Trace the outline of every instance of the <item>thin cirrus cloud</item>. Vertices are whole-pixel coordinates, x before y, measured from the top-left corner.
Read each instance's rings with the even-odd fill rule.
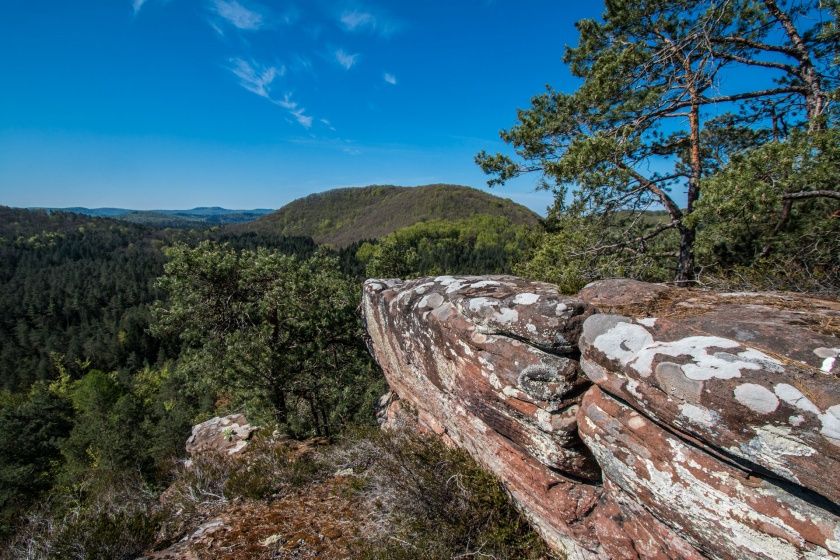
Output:
[[[213,0],[211,3],[211,8],[214,13],[222,19],[234,27],[240,30],[253,31],[261,29],[265,24],[265,18],[263,14],[256,9],[248,7],[236,0]]]
[[[146,2],[146,0],[132,0],[132,7],[134,14],[137,14],[141,10],[143,6]]]
[[[273,100],[274,103],[288,110],[298,123],[306,128],[310,128],[312,126],[313,118],[305,114],[305,109],[299,106],[299,104],[291,98],[291,94],[287,93],[282,100]]]
[[[391,85],[396,85],[397,83],[397,79],[395,75],[390,73],[385,72],[387,73],[384,73],[383,78],[385,82]]]
[[[339,17],[339,23],[346,31],[353,32],[360,32],[364,31],[378,34],[384,36],[388,36],[399,30],[400,26],[398,22],[382,14],[375,14],[369,11],[356,9],[343,11]]]
[[[294,120],[307,129],[313,125],[313,117],[307,115],[305,109],[292,99],[291,94],[287,93],[282,99],[275,99],[271,93],[271,87],[277,78],[284,76],[286,72],[286,66],[265,66],[254,61],[250,61],[239,58],[231,58],[229,69],[239,80],[239,85],[248,91],[268,100],[277,105],[287,110]]]
[[[334,53],[335,59],[345,70],[351,69],[357,62],[360,55],[358,54],[351,54],[342,49],[338,48]]]
[[[248,61],[240,58],[231,58],[229,70],[240,80],[240,85],[245,89],[261,97],[270,98],[270,87],[272,83],[278,77],[282,77],[286,71],[285,66],[264,66],[252,61]]]

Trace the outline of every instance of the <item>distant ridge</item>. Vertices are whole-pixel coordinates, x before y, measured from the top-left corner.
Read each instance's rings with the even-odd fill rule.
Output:
[[[342,188],[314,194],[295,200],[278,210],[255,221],[235,227],[244,230],[269,231],[278,234],[308,236],[320,243],[343,247],[364,239],[378,238],[414,223],[438,219],[455,220],[481,214],[506,217],[516,224],[538,225],[540,217],[529,209],[508,199],[501,198],[470,187],[444,184],[434,184],[414,187],[379,185],[354,188]]]
[[[178,210],[136,210],[120,208],[100,208],[70,207],[68,208],[30,208],[40,210],[70,212],[87,216],[112,218],[155,227],[197,227],[239,223],[243,223],[255,220],[274,211],[269,209],[232,210],[219,207],[197,207],[192,209]]]

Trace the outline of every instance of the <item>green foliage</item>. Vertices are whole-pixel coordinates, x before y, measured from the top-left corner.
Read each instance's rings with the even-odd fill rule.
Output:
[[[785,286],[789,289],[836,292],[840,287],[840,221],[837,216],[840,206],[840,189],[836,183],[840,173],[840,129],[829,129],[809,134],[797,132],[785,141],[771,142],[734,157],[730,164],[705,182],[703,195],[692,218],[698,225],[698,256],[710,275],[720,275],[730,270],[756,288]],[[796,199],[784,197],[809,193],[816,196]]]
[[[566,211],[571,193],[571,215],[609,215],[618,211],[640,213],[661,207],[670,218],[659,231],[676,230],[680,236],[676,254],[671,257],[675,280],[682,283],[695,279],[694,246],[697,222],[688,219],[701,196],[703,179],[723,168],[732,156],[752,145],[783,136],[800,126],[814,132],[837,121],[831,104],[837,92],[830,92],[840,77],[834,61],[840,52],[836,36],[836,3],[784,3],[780,8],[775,1],[740,0],[720,3],[697,0],[609,0],[601,20],[578,21],[579,45],[566,49],[565,60],[581,85],[571,93],[551,89],[533,98],[530,107],[519,111],[517,124],[500,135],[512,147],[516,155],[479,153],[475,160],[490,177],[489,184],[496,185],[528,173],[540,172],[543,186],[556,192],[556,212]],[[717,85],[745,67],[763,72],[764,80],[778,87],[748,89],[721,95]],[[603,243],[601,253],[616,254],[639,244],[639,237],[629,236],[621,243]],[[637,250],[640,263],[632,268],[643,267],[649,256]],[[685,207],[673,192],[678,189],[685,193]]]
[[[295,453],[288,447],[265,438],[258,439],[250,445],[245,455],[237,466],[229,471],[222,487],[224,496],[229,499],[241,498],[252,499],[264,499],[278,495],[293,489],[301,488],[323,478],[327,473],[326,465],[311,453]]]
[[[656,282],[667,281],[673,276],[672,261],[678,242],[675,232],[671,231],[668,235],[660,235],[633,245],[626,245],[626,238],[645,238],[645,232],[656,228],[665,218],[660,214],[651,213],[640,217],[621,213],[609,216],[578,216],[565,212],[553,220],[551,230],[543,236],[532,257],[515,268],[515,272],[519,275],[556,284],[563,293],[573,294],[592,281],[607,278],[624,277]]]
[[[345,247],[361,240],[378,238],[418,222],[433,220],[458,220],[481,214],[504,217],[519,225],[536,225],[539,217],[528,209],[507,199],[503,199],[472,188],[452,185],[428,185],[419,187],[372,186],[361,188],[337,189],[304,197],[257,221],[237,227],[239,231],[270,231],[291,235],[302,235],[314,238],[316,242]]]
[[[505,489],[495,477],[477,465],[464,451],[448,447],[437,438],[421,437],[405,433],[376,435],[377,465],[398,493],[394,512],[396,526],[380,541],[375,540],[357,554],[357,558],[370,560],[413,559],[447,559],[459,557],[484,556],[501,559],[537,559],[550,557],[548,549],[513,505]]]
[[[163,337],[176,335],[184,345],[179,368],[188,373],[193,383],[229,400],[228,407],[250,406],[253,412],[270,409],[277,423],[296,434],[328,434],[338,426],[367,417],[374,393],[382,382],[361,341],[361,324],[355,312],[360,289],[339,270],[337,258],[321,253],[304,260],[265,249],[236,251],[226,245],[205,242],[193,249],[183,245],[172,246],[160,285],[169,295],[169,301],[156,305],[154,332]]]
[[[0,554],[0,559],[63,560],[69,558],[97,560],[129,560],[139,557],[152,543],[162,521],[161,512],[156,508],[155,493],[138,477],[124,476],[117,480],[103,479],[79,493],[65,492],[53,495],[51,500],[30,514],[16,536]]]
[[[5,399],[0,405],[0,539],[8,535],[22,512],[36,500],[50,490],[58,474],[62,444],[69,435],[72,425],[72,408],[67,400],[49,390],[44,383],[35,383],[26,395]]]
[[[535,229],[522,225],[516,225],[504,217],[484,216],[475,216],[468,219],[455,221],[438,220],[419,223],[396,231],[375,242],[362,244],[357,253],[357,259],[366,265],[367,277],[398,277],[402,278],[446,274],[499,274],[512,272],[514,263],[523,259],[532,248],[536,237]]]

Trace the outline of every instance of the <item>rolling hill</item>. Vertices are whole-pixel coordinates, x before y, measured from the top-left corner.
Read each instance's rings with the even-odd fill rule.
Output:
[[[358,188],[343,188],[310,195],[292,202],[278,210],[250,223],[232,226],[239,230],[270,231],[277,234],[307,236],[311,237],[317,242],[342,248],[360,240],[377,238],[402,228],[419,222],[437,219],[454,220],[481,214],[506,217],[516,224],[537,225],[540,219],[538,215],[520,204],[465,186],[437,184],[414,187],[382,186],[378,185]]]

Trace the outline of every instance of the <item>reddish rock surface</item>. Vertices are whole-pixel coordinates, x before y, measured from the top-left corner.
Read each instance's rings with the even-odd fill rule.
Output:
[[[579,426],[583,439],[596,456],[606,479],[613,483],[708,557],[729,559],[758,558],[777,560],[784,558],[829,558],[840,553],[840,543],[835,540],[840,530],[840,518],[763,479],[754,477],[677,438],[635,410],[593,387],[586,395],[581,405]]]
[[[840,554],[840,468],[840,383],[840,304],[788,294],[717,294],[625,280],[593,282],[576,297],[563,296],[551,285],[509,277],[442,277],[408,281],[367,281],[363,305],[373,351],[394,393],[383,405],[382,420],[386,426],[415,425],[465,449],[500,478],[549,543],[574,558],[681,559],[716,558],[833,558]]]
[[[840,346],[838,339],[819,331],[821,325],[840,320],[840,307],[826,301],[821,305],[803,305],[799,310],[770,307],[769,295],[718,294],[716,307],[689,299],[681,304],[682,316],[633,318],[604,314],[587,319],[580,342],[582,367],[591,380],[612,394],[620,397],[644,414],[689,436],[711,451],[732,457],[748,469],[769,473],[812,490],[833,501],[840,502],[840,381],[834,364],[818,356]],[[686,315],[686,308],[697,314]]]

